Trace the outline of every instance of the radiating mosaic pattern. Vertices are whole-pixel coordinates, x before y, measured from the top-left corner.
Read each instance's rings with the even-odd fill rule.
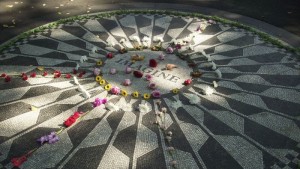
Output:
[[[60,141],[52,145],[46,144],[38,149],[21,167],[31,169],[51,168],[76,169],[90,168],[88,169],[133,168],[143,169],[172,168],[169,161],[173,160],[167,150],[169,144],[165,139],[164,132],[172,131],[173,135],[171,144],[175,149],[173,154],[177,168],[230,169],[246,168],[250,169],[269,168],[297,168],[300,157],[300,86],[299,63],[295,62],[294,55],[264,42],[249,32],[217,23],[210,24],[201,18],[186,18],[163,15],[123,15],[106,18],[97,18],[72,22],[32,35],[28,38],[20,41],[0,55],[0,71],[9,74],[16,74],[36,72],[36,66],[43,66],[49,73],[59,69],[62,73],[72,72],[83,55],[87,56],[88,60],[80,64],[80,68],[87,71],[86,75],[78,81],[93,96],[89,99],[85,99],[72,79],[37,77],[24,81],[20,78],[14,78],[8,83],[0,78],[0,162],[3,167],[12,168],[11,158],[20,156],[38,146],[35,140],[41,136],[59,128],[65,119],[77,111],[90,112],[80,122],[59,134]],[[199,78],[194,79],[192,84],[176,95],[170,93],[160,99],[162,106],[167,108],[167,112],[164,116],[164,131],[154,124],[158,108],[155,100],[147,100],[111,95],[95,82],[92,72],[97,60],[104,59],[107,52],[115,52],[124,46],[130,48],[138,45],[131,39],[137,36],[141,39],[146,36],[150,38],[149,47],[157,44],[154,39],[160,37],[164,40],[162,46],[167,47],[171,41],[183,39],[192,33],[196,33],[192,51],[184,48],[179,51],[188,57],[180,62],[190,62],[197,65],[192,69],[205,73]],[[93,108],[91,104],[96,97],[107,98],[118,107],[131,106],[132,111],[113,111],[100,107]],[[217,82],[212,95],[203,95],[202,89],[208,86],[213,87],[213,81]],[[137,109],[139,104],[148,104],[151,110],[142,113]],[[30,111],[31,106],[37,107],[39,111]],[[93,46],[97,47],[98,52],[91,53]],[[199,27],[203,28],[203,32],[196,32]],[[124,38],[124,43],[119,43]]]

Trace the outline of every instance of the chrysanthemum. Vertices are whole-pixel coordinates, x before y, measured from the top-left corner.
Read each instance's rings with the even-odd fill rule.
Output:
[[[132,93],[132,95],[134,98],[138,98],[139,97],[139,93],[140,92],[136,91]]]
[[[99,82],[102,80],[102,77],[98,75],[98,77],[97,75],[95,79],[98,83]]]
[[[104,89],[108,91],[111,90],[112,87],[111,84],[108,84],[104,86]]]
[[[148,99],[152,96],[148,93],[146,93],[143,95],[144,99]]]
[[[126,90],[121,90],[121,92],[122,96],[126,97],[128,94]]]
[[[103,79],[101,80],[100,80],[99,84],[102,85],[103,85],[107,82]]]

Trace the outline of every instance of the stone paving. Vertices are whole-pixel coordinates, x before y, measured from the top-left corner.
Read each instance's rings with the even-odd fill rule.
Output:
[[[0,55],[0,72],[12,76],[11,82],[5,82],[4,78],[0,78],[0,162],[3,167],[12,168],[11,159],[25,154],[31,150],[35,150],[20,167],[29,169],[52,168],[104,168],[188,168],[228,169],[247,168],[297,168],[300,157],[300,85],[299,66],[294,55],[261,40],[250,32],[226,25],[197,18],[157,15],[128,14],[102,18],[87,19],[64,24],[33,35],[26,39],[20,41]],[[128,76],[124,74],[110,75],[108,72],[111,67],[116,67],[120,73],[127,65],[153,75],[162,91],[162,98],[145,100],[141,98],[125,97],[108,92],[94,80],[93,70],[99,58],[105,63],[101,68],[106,79],[112,84],[121,86],[122,79]],[[155,39],[163,38],[162,47],[167,48],[171,42],[190,41],[190,45],[183,47],[177,51],[182,54],[183,59],[174,54],[167,54],[163,51],[152,51],[148,49],[115,55],[113,59],[106,59],[107,52],[116,52],[123,47],[131,48],[142,42],[143,37],[149,38],[145,46],[151,47],[158,44]],[[80,121],[73,126],[62,131],[59,135],[60,140],[56,143],[39,146],[36,139],[53,131],[58,131],[64,121],[76,111],[88,112]],[[76,66],[81,70],[85,70],[86,74],[77,80],[92,96],[87,99],[82,95],[73,79],[48,77],[41,76],[45,70],[51,73],[58,70],[64,73],[71,73]],[[132,76],[133,85],[127,87],[127,91],[149,92],[143,80],[137,80]],[[106,98],[114,105],[115,109],[106,108],[102,106],[93,108],[92,103],[96,97]],[[165,54],[165,60],[160,61],[157,68],[147,70],[149,58],[154,58],[161,54]],[[182,85],[192,71],[200,71],[204,75],[194,79],[191,85],[186,86]],[[145,61],[128,64],[132,54],[145,55]],[[25,81],[14,75],[29,74],[37,72],[37,77]],[[162,69],[166,63],[173,63],[179,66],[172,71]],[[179,95],[169,92],[175,87],[180,89]],[[147,111],[138,110],[139,105],[147,105]],[[87,62],[79,62],[83,55],[87,56]],[[160,113],[162,106],[167,110],[165,114]],[[38,71],[37,67],[43,67],[44,71]],[[161,106],[157,105],[157,101],[161,101]],[[170,80],[175,75],[177,80]],[[170,142],[167,135],[172,135]],[[33,105],[37,110],[30,109]],[[187,64],[194,64],[192,68]],[[211,89],[211,93],[204,93]],[[159,125],[153,123],[158,120]],[[175,148],[170,152],[170,147]]]

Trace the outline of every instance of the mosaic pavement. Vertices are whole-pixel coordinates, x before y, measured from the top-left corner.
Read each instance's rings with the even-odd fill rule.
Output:
[[[38,148],[20,168],[36,169],[47,168],[91,169],[130,168],[187,168],[230,169],[247,168],[251,169],[268,168],[297,168],[300,157],[300,85],[299,66],[294,55],[260,40],[259,38],[247,31],[198,18],[186,18],[163,15],[122,15],[106,18],[96,18],[68,23],[35,34],[26,39],[20,41],[0,55],[0,71],[8,74],[37,73],[37,77],[24,81],[20,78],[12,78],[10,82],[5,82],[4,78],[0,78],[0,164],[6,168],[12,168],[11,159],[22,155],[33,149]],[[158,81],[163,80],[161,86],[165,89],[161,99],[138,99],[109,94],[94,80],[93,69],[100,58],[106,63],[106,67],[114,66],[121,70],[126,66],[126,56],[137,53],[154,58],[162,52],[147,49],[116,55],[113,59],[123,59],[124,62],[106,59],[106,52],[116,52],[123,47],[131,48],[143,42],[144,36],[150,39],[143,45],[150,46],[159,44],[154,40],[163,38],[162,46],[166,48],[171,42],[192,39],[192,46],[180,48],[179,52],[185,55],[184,61],[175,55],[168,55],[160,64],[168,63],[173,58],[180,71],[157,70],[167,73],[157,77]],[[90,112],[77,123],[59,134],[60,139],[57,143],[40,146],[36,143],[36,139],[60,128],[63,122],[76,111]],[[37,71],[37,66],[42,66],[50,73],[57,69],[64,73],[72,72],[79,63],[79,70],[86,70],[86,74],[77,80],[91,94],[91,98],[85,100],[73,79],[45,77],[41,76],[42,71]],[[94,108],[92,103],[96,97],[106,98],[120,109],[115,111],[102,106]],[[203,72],[203,76],[194,79],[192,84],[187,86],[181,85],[192,69]],[[123,76],[106,75],[112,83],[118,84]],[[182,89],[178,95],[169,92],[174,86]],[[208,86],[214,90],[210,96],[202,94]],[[150,109],[142,112],[138,109],[140,104],[148,105]],[[80,64],[80,59],[85,54],[89,60]],[[130,88],[141,84],[141,80],[135,82]],[[161,107],[166,107],[166,113],[161,113]],[[171,76],[177,76],[176,82],[171,80]],[[188,67],[188,63],[195,64],[193,68]],[[35,106],[38,110],[31,110],[30,106]],[[153,123],[158,119],[160,126]],[[154,70],[148,71],[155,76]],[[96,46],[97,52],[91,52]],[[161,101],[161,105],[156,105],[157,101]],[[137,90],[147,90],[142,87]],[[170,130],[173,134],[170,140]],[[170,145],[175,149],[170,151]],[[144,67],[148,63],[141,63]],[[138,36],[140,40],[134,40]]]

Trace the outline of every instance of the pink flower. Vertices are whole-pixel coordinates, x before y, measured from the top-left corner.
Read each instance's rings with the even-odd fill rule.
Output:
[[[111,93],[116,95],[120,94],[120,88],[116,86],[111,89]]]
[[[181,45],[180,44],[176,44],[175,47],[177,49],[181,49]]]
[[[175,50],[171,47],[169,47],[166,49],[167,53],[172,54],[174,51]]]
[[[116,74],[117,72],[117,70],[115,68],[111,68],[110,71],[111,74]]]
[[[165,58],[165,56],[162,52],[159,56],[160,61],[161,60],[164,60]]]
[[[128,86],[131,85],[131,80],[129,79],[125,79],[123,83],[124,86]]]
[[[149,81],[151,81],[153,77],[151,76],[153,75],[147,74],[146,76],[146,80]]]
[[[147,86],[151,89],[156,89],[156,84],[155,83],[151,83]]]
[[[101,70],[99,68],[95,68],[94,71],[94,75],[97,76],[100,74]]]
[[[132,72],[132,68],[131,68],[127,66],[125,69],[125,73],[129,74],[130,73]]]
[[[94,102],[93,103],[93,107],[97,107],[103,104],[106,104],[107,103],[107,99],[105,97],[104,99],[96,98]]]
[[[152,96],[155,98],[160,98],[161,96],[161,94],[159,90],[155,90],[152,92]]]

